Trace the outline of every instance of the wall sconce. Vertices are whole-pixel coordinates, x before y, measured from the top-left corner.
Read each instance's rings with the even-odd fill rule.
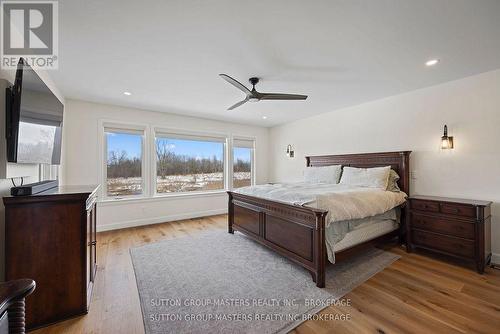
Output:
[[[448,136],[448,132],[447,125],[444,125],[444,133],[442,137],[441,138],[441,149],[453,149],[454,145],[453,144],[453,138],[452,136]]]
[[[293,148],[291,144],[288,144],[286,150],[286,155],[290,158],[294,158],[294,152]]]

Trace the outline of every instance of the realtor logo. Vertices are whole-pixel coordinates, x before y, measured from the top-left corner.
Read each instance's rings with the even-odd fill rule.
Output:
[[[2,0],[1,5],[1,67],[7,69],[15,69],[20,57],[24,58],[30,66],[37,68],[48,69],[57,69],[58,63],[58,1],[34,1]]]

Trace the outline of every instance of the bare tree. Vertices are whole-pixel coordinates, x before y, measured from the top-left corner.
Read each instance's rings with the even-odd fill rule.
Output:
[[[168,174],[169,168],[169,164],[173,159],[175,154],[170,150],[170,144],[165,140],[157,140],[156,143],[157,165],[157,174],[164,180]]]
[[[141,175],[141,159],[135,157],[133,158],[128,158],[126,151],[120,151],[122,152],[115,151],[111,151],[108,155],[107,173],[109,178],[128,177],[137,177]]]
[[[171,144],[166,140],[156,140],[157,174],[160,178],[164,179],[170,175],[183,175],[207,173],[215,173],[223,171],[223,160],[214,155],[210,158],[204,158],[175,154],[172,150]],[[112,178],[129,177],[141,177],[141,158],[129,158],[126,151],[110,151],[108,155],[108,177]],[[250,163],[239,160],[237,160],[235,171],[243,171],[250,170]]]

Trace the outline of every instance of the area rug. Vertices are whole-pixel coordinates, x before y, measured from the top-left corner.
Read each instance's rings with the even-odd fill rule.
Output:
[[[239,233],[232,235],[222,231],[214,231],[150,244],[130,250],[134,267],[143,315],[146,334],[174,333],[286,333],[329,305],[334,304],[340,307],[348,302],[340,298],[399,258],[397,255],[374,248],[356,257],[328,267],[326,274],[326,288],[322,289],[316,287],[307,271]]]

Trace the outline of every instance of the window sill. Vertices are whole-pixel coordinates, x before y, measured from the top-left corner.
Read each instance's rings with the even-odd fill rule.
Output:
[[[155,202],[170,199],[194,198],[198,198],[214,196],[218,196],[226,194],[226,190],[216,190],[218,191],[201,192],[197,192],[187,193],[189,192],[181,193],[157,194],[150,197],[135,197],[115,199],[109,198],[103,199],[100,203],[101,206],[106,206],[118,204],[122,204],[144,202]]]

